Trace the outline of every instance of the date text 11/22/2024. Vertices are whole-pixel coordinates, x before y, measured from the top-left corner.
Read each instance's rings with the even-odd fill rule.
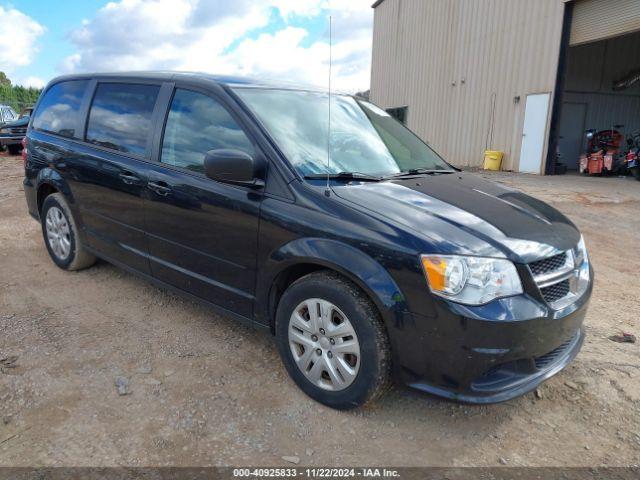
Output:
[[[250,477],[256,477],[260,478],[269,477],[280,478],[291,477],[314,478],[399,478],[400,474],[398,470],[385,468],[368,468],[365,467],[361,468],[254,468],[242,468],[233,470],[233,478]]]

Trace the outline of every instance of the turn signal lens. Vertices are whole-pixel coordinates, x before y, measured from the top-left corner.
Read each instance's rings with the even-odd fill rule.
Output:
[[[434,255],[422,255],[420,259],[430,290],[435,294],[463,304],[474,305],[479,305],[487,303],[494,299],[516,295],[523,292],[519,276],[513,263],[505,259],[498,259],[448,255],[444,256]]]
[[[433,289],[451,294],[456,294],[460,292],[464,286],[468,275],[468,270],[464,262],[457,258],[450,257],[424,256],[422,258],[423,266],[428,278],[429,284]]]
[[[422,261],[423,267],[431,287],[437,290],[444,290],[445,286],[445,280],[446,262],[442,259],[438,257],[429,257],[423,256]]]

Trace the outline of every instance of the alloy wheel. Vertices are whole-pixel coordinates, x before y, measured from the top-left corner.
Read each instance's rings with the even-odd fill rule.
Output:
[[[70,228],[66,218],[60,208],[53,206],[47,212],[45,221],[47,238],[50,247],[56,257],[60,260],[64,260],[69,256],[71,249],[71,245]]]

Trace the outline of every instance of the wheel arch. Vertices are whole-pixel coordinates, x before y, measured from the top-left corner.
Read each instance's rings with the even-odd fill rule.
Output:
[[[273,332],[275,321],[275,315],[278,303],[286,288],[301,277],[318,270],[331,270],[356,284],[370,299],[375,305],[388,328],[401,322],[407,310],[405,298],[395,281],[382,265],[366,253],[352,246],[335,240],[319,238],[306,238],[292,241],[271,254],[268,260],[268,266],[259,283],[264,288],[258,290],[256,297],[257,305],[263,305],[262,310],[255,313],[267,320]]]
[[[44,199],[50,194],[58,192],[63,195],[72,209],[74,203],[71,191],[65,179],[54,169],[48,167],[42,169],[38,174],[35,184],[36,184],[36,197],[38,212],[40,215]]]

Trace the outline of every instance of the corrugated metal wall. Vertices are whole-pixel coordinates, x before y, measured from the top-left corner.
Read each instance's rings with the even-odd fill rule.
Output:
[[[618,124],[624,125],[623,134],[640,131],[640,81],[626,90],[613,91],[613,82],[629,76],[632,73],[640,70],[640,32],[599,42],[571,47],[568,52],[564,102],[582,103],[586,104],[585,128],[603,130]],[[582,149],[585,143],[583,138]]]
[[[605,39],[631,32],[640,30],[640,0],[581,0],[575,4],[570,39],[570,44],[573,45]]]
[[[408,125],[452,163],[459,166],[480,166],[485,147],[504,151],[506,155],[503,165],[504,169],[517,169],[526,97],[530,93],[553,92],[555,87],[565,1],[556,0],[385,0],[375,10],[371,90],[372,101],[385,108],[408,105]]]
[[[640,32],[599,42],[569,47],[567,61],[567,72],[565,84],[565,90],[575,92],[599,92],[604,94],[640,96],[640,81],[625,90],[614,91],[613,86],[614,82],[628,77],[634,72],[640,70]]]
[[[605,130],[611,128],[615,125],[624,125],[621,132],[625,135],[632,132],[640,132],[640,96],[622,96],[582,93],[575,93],[567,92],[564,96],[564,102],[579,103],[584,103],[587,105],[586,112],[585,125],[586,129],[590,129]],[[585,143],[583,138],[583,148]]]

